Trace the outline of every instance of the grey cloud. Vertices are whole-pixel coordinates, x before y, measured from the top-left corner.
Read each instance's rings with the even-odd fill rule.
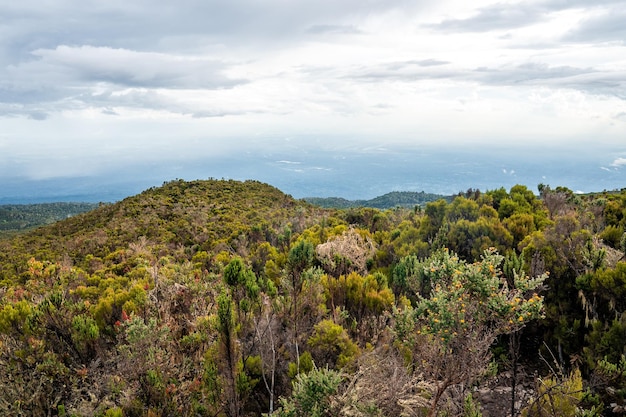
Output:
[[[380,82],[386,80],[392,80],[404,82],[433,79],[448,79],[460,81],[477,82],[485,85],[502,86],[544,86],[554,88],[565,88],[574,89],[590,93],[617,97],[626,101],[626,74],[621,71],[602,71],[592,68],[584,68],[569,66],[550,66],[544,63],[532,62],[516,65],[508,65],[496,67],[460,68],[449,65],[440,65],[428,66],[420,65],[420,61],[405,61],[383,65],[355,67],[339,77],[369,82]]]
[[[450,62],[431,59],[425,59],[423,60],[414,60],[400,61],[371,66],[362,66],[353,68],[346,74],[341,75],[340,78],[356,79],[369,82],[376,82],[386,80],[392,80],[409,82],[424,79],[457,78],[461,75],[458,70],[452,69],[445,66]],[[324,71],[322,68],[318,70]]]
[[[626,45],[626,9],[622,7],[607,10],[604,14],[590,17],[581,21],[578,26],[565,35],[564,40],[571,42],[607,42],[616,41]]]
[[[623,4],[625,0],[546,0],[540,3],[541,7],[549,10],[553,10],[557,11],[583,7],[586,8],[609,7],[616,4]]]
[[[28,114],[28,116],[29,118],[35,120],[45,120],[50,116],[46,113],[44,112],[34,111],[33,111]]]
[[[472,73],[478,78],[489,84],[500,84],[511,85],[533,83],[540,83],[547,80],[558,80],[569,79],[584,74],[596,72],[591,69],[577,68],[569,66],[551,67],[545,64],[532,62],[511,67],[491,68],[484,67],[475,69]]]
[[[112,88],[98,94],[85,93],[75,98],[77,103],[82,103],[83,106],[92,106],[103,108],[102,113],[113,116],[117,116],[118,112],[114,108],[120,107],[134,109],[150,109],[158,111],[164,111],[181,115],[189,115],[194,118],[211,118],[245,114],[248,113],[262,113],[269,110],[260,108],[250,107],[246,108],[240,107],[235,108],[217,103],[211,105],[207,108],[190,105],[184,102],[174,101],[155,90],[139,88],[137,89],[130,89],[121,94],[116,90]]]
[[[310,27],[306,32],[313,34],[358,34],[362,32],[355,27],[350,25],[333,25],[324,24],[320,25],[315,25]]]
[[[498,4],[480,9],[474,16],[464,19],[451,19],[445,20],[436,24],[426,26],[432,29],[441,30],[447,32],[484,32],[496,30],[508,30],[525,26],[544,19],[541,9],[526,5],[523,3],[512,5]]]
[[[228,116],[246,114],[242,111],[228,111],[223,109],[217,110],[219,109],[213,109],[215,110],[208,111],[194,112],[191,114],[192,118],[198,119],[209,118],[223,117]],[[183,113],[189,113],[188,111]]]
[[[419,61],[414,61],[417,65],[424,66],[424,67],[437,66],[445,65],[451,63],[448,61],[446,61],[434,59],[427,59]]]
[[[7,117],[25,117],[29,119],[34,120],[40,121],[48,119],[50,115],[47,111],[42,110],[37,107],[38,108],[30,108],[26,106],[12,105],[0,105],[0,116]]]
[[[177,103],[172,102],[156,91],[145,89],[132,89],[121,94],[114,89],[110,89],[95,95],[89,92],[75,97],[75,101],[85,106],[93,106],[103,108],[107,114],[114,115],[116,107],[140,109],[147,108],[158,111],[160,110],[183,114],[190,113],[187,108]]]
[[[543,86],[555,88],[566,88],[578,90],[589,93],[616,97],[626,101],[626,74],[617,71],[613,72],[602,71],[591,68],[578,68],[569,66],[551,67],[544,64],[534,63],[530,63],[511,67],[491,68],[479,68],[469,74],[469,78],[490,85],[503,85],[512,86],[516,85]]]
[[[245,51],[273,50],[273,46],[295,42],[314,33],[331,36],[359,32],[350,19],[401,7],[415,8],[420,2],[405,0],[347,0],[340,2],[332,0],[305,0],[291,3],[280,0],[188,0],[176,3],[163,0],[127,2],[122,0],[102,2],[79,2],[60,0],[43,6],[36,0],[0,3],[0,102],[21,106],[34,105],[47,106],[52,111],[76,107],[99,100],[90,96],[97,84],[114,85],[123,88],[212,89],[232,88],[248,81],[227,76],[231,63],[211,58],[211,51],[221,54],[235,47],[239,56],[245,57]],[[108,105],[116,105],[110,96]]]
[[[177,2],[163,0],[127,2],[119,1],[77,3],[69,0],[62,0],[49,4],[45,11],[37,0],[24,0],[0,5],[0,16],[7,16],[5,22],[11,33],[0,42],[15,57],[36,49],[51,49],[62,44],[104,46],[142,51],[165,51],[175,47],[178,51],[201,50],[216,44],[230,46],[244,42],[255,44],[262,42],[290,42],[310,28],[339,27],[345,26],[346,19],[395,9],[399,7],[416,8],[421,2],[405,0],[344,0],[340,2],[332,0],[306,0],[295,2],[286,2],[279,0],[256,1],[252,0],[192,0]]]
[[[120,114],[115,111],[111,109],[106,108],[101,111],[102,113],[103,114],[113,116],[117,116]]]
[[[541,2],[521,2],[513,4],[506,4],[498,3],[479,9],[473,16],[463,19],[448,19],[432,25],[427,25],[429,28],[446,32],[487,32],[497,30],[509,30],[523,27],[547,20],[551,13],[578,8],[600,11],[606,11],[606,16],[599,18],[592,18],[579,29],[574,31],[568,38],[572,40],[591,39],[602,39],[603,34],[619,33],[620,40],[624,40],[624,0],[599,0],[595,1],[583,0],[548,0]]]
[[[197,89],[202,90],[231,88],[247,81],[230,78],[224,74],[229,68],[228,64],[209,58],[131,51],[131,50],[89,46],[73,47],[63,45],[53,49],[41,49],[33,52],[34,60],[7,67],[4,72],[4,78],[0,83],[0,103],[7,103],[9,110],[3,114],[23,114],[33,107],[42,108],[41,114],[102,104],[108,107],[125,106],[159,109],[166,109],[170,106],[176,107],[176,103],[168,103],[164,97],[150,91],[156,88],[179,89]],[[113,95],[114,90],[133,88],[138,90],[131,93]],[[24,108],[18,112],[14,108]],[[142,88],[147,91],[138,91]]]
[[[35,66],[40,64],[45,66],[59,68],[64,72],[74,72],[76,76],[85,81],[96,82],[108,82],[124,86],[139,87],[198,88],[219,88],[230,87],[244,81],[228,79],[223,73],[226,67],[223,63],[210,59],[141,52],[122,49],[116,49],[105,47],[99,48],[88,46],[76,47],[60,46],[53,50],[37,50],[32,53],[41,59],[41,63],[31,63]]]
[[[33,80],[30,84],[24,83],[13,84],[6,77],[0,84],[0,103],[18,103],[22,105],[29,104],[37,104],[43,102],[48,102],[58,100],[66,95],[53,85],[43,85],[40,80]]]

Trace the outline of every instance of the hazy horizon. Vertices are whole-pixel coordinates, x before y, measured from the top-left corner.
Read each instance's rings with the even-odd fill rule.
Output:
[[[255,179],[269,183],[294,196],[342,196],[348,198],[367,198],[394,190],[413,190],[440,193],[521,183],[534,190],[539,181],[586,192],[626,186],[626,24],[626,0],[432,1],[384,0],[221,1],[86,2],[25,0],[0,4],[3,27],[0,49],[0,199],[105,196],[117,199],[172,179],[220,178]]]
[[[178,164],[164,165],[137,162],[132,170],[110,171],[106,175],[33,180],[15,179],[4,183],[0,203],[59,201],[117,201],[168,181],[179,179],[189,180],[215,178],[242,180],[250,179],[265,182],[296,198],[313,197],[342,197],[348,199],[368,199],[393,191],[420,191],[449,195],[472,188],[486,190],[523,184],[536,193],[538,184],[543,183],[553,187],[564,186],[576,192],[588,192],[622,189],[624,182],[620,163],[606,158],[606,149],[587,153],[573,147],[567,155],[555,159],[556,151],[519,147],[513,152],[489,148],[439,150],[435,147],[406,148],[391,150],[383,148],[354,149],[339,147],[322,151],[318,148],[249,153],[244,152],[212,159],[189,159]]]

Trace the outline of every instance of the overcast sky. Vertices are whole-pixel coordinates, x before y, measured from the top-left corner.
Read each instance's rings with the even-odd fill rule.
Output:
[[[187,174],[184,168],[187,161],[226,157],[235,153],[278,155],[284,147],[292,150],[287,162],[298,162],[297,150],[370,149],[403,149],[437,145],[445,149],[499,146],[513,150],[522,147],[606,150],[597,168],[619,173],[626,165],[626,1],[594,0],[539,0],[535,1],[441,0],[180,0],[110,0],[104,1],[24,0],[0,2],[0,179],[42,179],[106,175],[140,165],[176,167],[179,171],[164,170],[164,175],[204,175],[197,171]],[[208,170],[206,175],[221,176]]]

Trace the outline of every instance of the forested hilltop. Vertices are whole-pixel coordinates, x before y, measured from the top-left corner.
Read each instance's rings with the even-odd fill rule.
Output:
[[[386,209],[398,207],[411,208],[441,199],[450,201],[453,197],[437,194],[422,192],[395,191],[367,200],[349,200],[338,197],[329,197],[325,198],[317,197],[310,197],[304,198],[305,201],[327,208],[353,208],[366,207],[382,209]]]
[[[626,191],[579,196],[567,189],[541,185],[539,197],[523,186],[481,192],[474,189],[449,201],[442,199],[414,207],[325,209],[291,197],[259,181],[177,181],[0,242],[0,415],[34,416],[312,416],[503,416],[512,413],[525,416],[616,416],[625,414],[626,380],[626,263],[625,259]]]

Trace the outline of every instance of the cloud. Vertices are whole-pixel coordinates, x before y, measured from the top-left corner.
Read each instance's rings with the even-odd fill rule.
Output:
[[[616,159],[609,165],[613,167],[619,168],[623,166],[626,166],[626,158],[620,157]]]
[[[86,46],[76,47],[61,45],[54,49],[41,49],[33,51],[33,55],[40,58],[40,62],[33,62],[28,65],[52,68],[65,72],[69,72],[80,80],[91,82],[102,82],[131,87],[201,88],[222,88],[231,87],[244,81],[230,79],[223,74],[226,67],[223,63],[209,58],[203,57],[178,56],[169,54],[141,52],[115,48]]]
[[[95,3],[61,0],[42,6],[35,0],[0,4],[0,112],[4,130],[13,142],[3,155],[28,154],[45,142],[58,145],[63,154],[77,142],[89,144],[97,160],[145,158],[144,138],[178,141],[213,153],[217,143],[229,149],[267,148],[268,153],[287,145],[268,140],[293,136],[293,154],[272,157],[271,161],[291,161],[305,141],[332,137],[332,143],[359,143],[362,147],[394,149],[395,144],[510,143],[524,139],[526,144],[594,137],[621,145],[626,127],[620,115],[626,114],[626,52],[617,39],[621,29],[610,18],[610,7],[621,18],[616,1],[546,0],[503,2],[492,0],[430,2],[423,0],[304,0],[292,3],[281,0],[191,0],[176,4],[162,0],[147,3],[116,0]],[[176,147],[165,144],[149,150],[170,157]],[[23,137],[37,137],[26,149]],[[141,150],[128,152],[125,143]],[[93,145],[107,142],[108,148]]]
[[[566,88],[590,93],[617,97],[626,101],[626,73],[621,69],[617,70],[603,70],[590,67],[585,68],[569,66],[550,66],[544,63],[534,62],[529,62],[513,66],[505,66],[497,68],[477,68],[467,77],[485,84],[494,85],[519,86],[539,86],[555,88]]]
[[[76,3],[70,0],[59,0],[42,10],[41,3],[35,0],[24,0],[17,3],[7,3],[0,5],[0,13],[9,32],[0,42],[13,52],[13,58],[24,58],[23,54],[36,49],[52,49],[58,45],[83,45],[104,46],[141,51],[177,52],[182,53],[204,51],[214,46],[239,47],[247,43],[251,51],[260,45],[291,43],[307,33],[307,28],[350,28],[348,20],[400,9],[410,11],[420,7],[425,2],[404,0],[344,0],[340,2],[332,0],[303,0],[296,2],[286,2],[282,0],[210,0],[202,1],[192,0],[174,4],[165,0],[155,0],[148,3],[118,1]]]
[[[497,30],[509,30],[522,27],[527,26],[546,19],[541,9],[522,3],[512,5],[497,3],[480,9],[470,17],[446,19],[436,24],[430,24],[425,26],[435,30],[447,32],[487,32]]]
[[[340,77],[370,82],[381,82],[387,80],[399,81],[409,83],[425,80],[446,80],[462,83],[477,83],[489,86],[524,87],[544,87],[556,89],[571,89],[588,93],[616,97],[622,100],[626,100],[626,73],[621,68],[611,69],[598,69],[591,67],[579,67],[567,65],[554,66],[541,62],[527,62],[516,64],[507,64],[498,66],[464,67],[448,61],[429,59],[418,61],[413,60],[368,66],[356,66],[348,70]]]
[[[33,112],[28,113],[28,117],[34,120],[46,120],[49,116],[47,113],[35,111],[31,111]]]
[[[584,19],[574,28],[566,33],[563,39],[569,42],[618,42],[622,44],[626,44],[626,25],[623,23],[626,22],[626,11],[622,5],[618,7],[606,9],[602,13],[592,14]]]
[[[315,25],[309,28],[306,32],[313,34],[358,34],[362,32],[355,27],[350,25],[336,25],[323,24],[319,25]]]
[[[450,63],[450,61],[439,60],[435,59],[423,59],[425,60],[414,61],[416,64],[424,67],[437,66],[445,65]]]
[[[213,104],[208,109],[206,105],[196,106],[182,101],[166,91],[187,90],[196,92],[196,96],[203,92],[230,89],[248,82],[241,77],[233,77],[228,74],[232,65],[211,57],[134,51],[124,49],[105,47],[61,45],[53,49],[39,49],[32,52],[33,59],[5,69],[4,79],[0,81],[0,115],[23,115],[41,121],[50,113],[101,106],[103,114],[119,114],[119,107],[141,108],[191,114],[201,117],[240,113],[240,109],[225,110]]]

